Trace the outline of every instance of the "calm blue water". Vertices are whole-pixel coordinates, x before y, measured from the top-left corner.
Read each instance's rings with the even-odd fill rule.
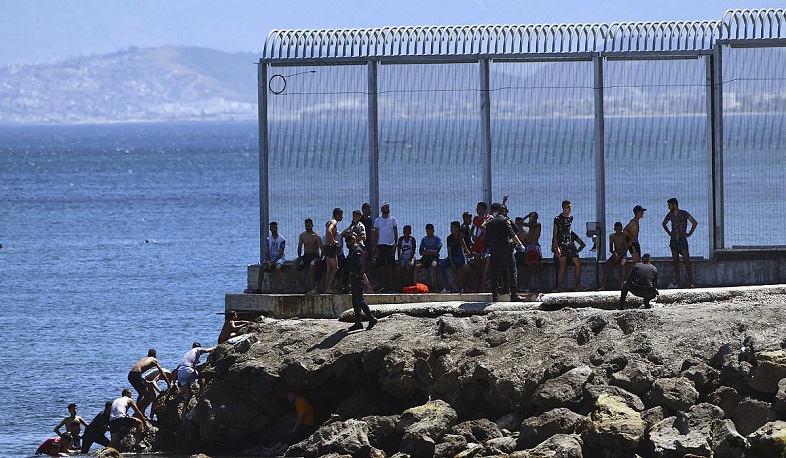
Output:
[[[113,399],[127,383],[126,374],[132,364],[153,346],[166,367],[173,368],[195,340],[214,345],[222,320],[224,294],[245,288],[246,265],[258,260],[258,153],[256,124],[211,124],[36,127],[0,127],[0,281],[0,334],[7,336],[0,348],[0,356],[5,363],[0,392],[0,456],[29,456],[66,414],[66,404],[77,402],[80,414],[90,421],[106,400]]]
[[[166,367],[174,367],[194,340],[213,345],[221,324],[224,294],[245,289],[246,265],[258,261],[258,136],[256,123],[121,125],[45,127],[0,125],[0,262],[0,334],[8,336],[0,347],[0,358],[6,362],[0,374],[0,456],[29,456],[66,414],[66,404],[75,401],[88,421],[127,385],[126,374],[131,365],[153,346]],[[662,117],[607,120],[607,221],[628,221],[635,203],[650,208],[641,226],[642,247],[657,256],[668,256],[668,240],[660,225],[669,197],[676,196],[701,224],[692,241],[692,254],[704,257],[708,252],[708,167],[704,119]],[[562,198],[573,200],[576,231],[583,234],[584,221],[594,220],[595,176],[591,148],[591,122],[586,120],[528,121],[495,124],[493,183],[495,199],[510,193],[513,214],[539,211],[546,245]],[[452,123],[410,123],[381,127],[381,200],[390,200],[400,226],[411,224],[418,239],[426,222],[433,222],[444,239],[450,222],[481,200],[477,142],[466,131],[454,139]],[[332,207],[355,208],[368,197],[368,166],[364,155],[366,138],[340,123],[306,129],[297,123],[279,125],[270,142],[274,154],[271,176],[273,203],[271,214],[290,243],[285,257],[295,258],[296,240],[304,218],[311,217],[318,228],[329,218]],[[756,229],[786,225],[786,188],[781,183],[786,150],[785,115],[726,117],[727,245],[782,245],[780,234]]]

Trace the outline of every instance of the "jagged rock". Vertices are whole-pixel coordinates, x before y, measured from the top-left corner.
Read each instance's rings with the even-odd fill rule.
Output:
[[[738,392],[733,388],[725,386],[722,386],[718,388],[708,396],[708,402],[720,407],[724,412],[724,418],[731,418],[735,416],[738,404],[742,399]]]
[[[582,447],[583,442],[579,435],[571,434],[556,434],[532,449],[528,451],[528,457],[533,458],[583,458]]]
[[[744,454],[747,447],[747,443],[742,436],[737,433],[733,424],[723,418],[723,411],[718,407],[708,403],[702,403],[692,407],[686,412],[679,412],[677,416],[665,419],[654,426],[649,434],[650,440],[653,445],[653,456],[666,458],[687,456],[691,454],[697,456],[735,456],[739,453]]]
[[[755,431],[768,422],[775,420],[773,412],[770,403],[750,398],[744,398],[738,405],[735,414],[732,419],[738,431],[743,435],[747,435]]]
[[[781,457],[786,451],[786,422],[780,420],[767,423],[759,428],[754,432],[747,436],[750,446],[750,451],[754,456],[763,457]]]
[[[288,448],[285,456],[302,456],[308,458],[321,456],[332,453],[343,455],[350,455],[354,457],[371,457],[373,448],[368,439],[368,425],[363,421],[351,419],[344,421],[336,421],[323,425],[307,439]]]
[[[717,386],[718,380],[720,375],[719,371],[702,362],[698,362],[683,370],[680,374],[683,377],[693,382],[694,386],[698,391],[706,393]]]
[[[101,449],[96,452],[94,456],[97,458],[122,458],[123,455],[116,449],[111,447],[106,447]]]
[[[664,419],[665,416],[663,407],[659,406],[657,406],[647,409],[641,412],[641,416],[646,426],[646,430],[650,431],[653,426]]]
[[[662,458],[682,458],[690,454],[705,457],[711,456],[711,447],[704,435],[689,431],[682,432],[678,428],[677,417],[668,417],[653,426],[649,433],[649,439],[653,447],[652,452],[653,457]]]
[[[587,366],[582,366],[570,370],[560,376],[547,380],[536,389],[533,398],[533,403],[537,406],[544,410],[560,407],[577,407],[581,402],[583,398],[584,385],[591,380],[593,374],[591,368]]]
[[[389,457],[390,458],[410,458],[410,455],[401,452],[397,452]]]
[[[436,445],[434,451],[434,457],[441,458],[439,457],[450,458],[464,450],[468,442],[464,436],[453,434],[447,434],[442,437],[439,444]]]
[[[402,435],[397,433],[396,426],[399,416],[393,415],[391,416],[367,416],[360,419],[368,424],[368,437],[369,441],[373,447],[387,451],[397,450]]]
[[[778,384],[781,379],[786,378],[786,353],[782,350],[764,351],[756,353],[757,365],[750,383],[750,387],[758,392],[768,394],[775,394],[778,389]]]
[[[650,400],[653,404],[662,406],[674,413],[686,410],[697,401],[699,394],[690,380],[681,377],[675,378],[664,378],[655,380],[649,393]]]
[[[778,382],[778,389],[776,393],[775,398],[773,405],[773,409],[777,414],[782,415],[786,414],[786,377]]]
[[[433,400],[423,405],[406,410],[399,419],[396,425],[396,431],[402,434],[400,450],[415,457],[428,456],[433,456],[436,443],[456,422],[457,414],[447,403],[441,400]]]
[[[513,452],[517,447],[517,440],[512,437],[499,437],[488,440],[485,445],[493,450],[497,450],[502,453],[508,454]]]
[[[644,410],[645,408],[644,404],[640,398],[634,394],[624,389],[617,386],[605,385],[593,385],[589,384],[585,386],[585,402],[590,401],[594,405],[595,401],[602,395],[606,395],[615,396],[624,400],[627,405],[633,409],[640,412]]]
[[[590,413],[588,422],[582,436],[588,446],[600,449],[635,450],[638,446],[645,433],[646,425],[642,419],[640,413],[628,406],[626,400],[620,397],[603,394],[596,399],[594,410]]]
[[[479,444],[473,443],[468,443],[465,449],[455,456],[454,458],[472,458],[481,456],[483,450],[483,446]]]
[[[451,428],[450,433],[454,435],[460,435],[464,437],[467,442],[472,442],[483,443],[490,439],[502,437],[502,433],[496,424],[486,419],[479,419],[462,422],[456,425]]]
[[[533,447],[550,437],[556,434],[571,434],[582,429],[587,421],[587,417],[578,414],[566,408],[557,408],[546,412],[538,416],[527,418],[522,422],[520,432],[517,441],[517,449],[524,449]]]
[[[523,416],[516,414],[508,414],[499,418],[495,423],[500,430],[514,431],[518,431],[521,427],[522,422],[525,418]]]
[[[749,447],[749,441],[737,431],[731,420],[725,419],[717,423],[713,429],[712,434],[714,440],[713,449],[713,453],[716,458],[744,458]]]
[[[639,396],[647,392],[656,378],[651,373],[646,363],[639,361],[631,361],[621,370],[612,374],[610,380],[610,384],[624,389]]]
[[[189,458],[211,458],[211,457],[205,454],[201,453],[197,454],[195,454],[190,456]]]

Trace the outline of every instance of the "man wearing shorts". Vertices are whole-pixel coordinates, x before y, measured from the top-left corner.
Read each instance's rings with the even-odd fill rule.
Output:
[[[690,288],[694,288],[691,264],[690,262],[688,238],[692,235],[697,226],[697,222],[688,211],[679,209],[677,198],[670,198],[667,202],[669,211],[662,222],[662,226],[670,238],[670,247],[672,254],[675,279],[676,283],[668,285],[671,287],[686,286]],[[679,257],[682,256],[687,275],[687,283],[683,285],[681,279],[679,264]],[[687,222],[691,222],[691,227],[689,231],[687,229]],[[671,222],[671,228],[667,227],[669,222]]]
[[[258,276],[258,285],[256,293],[261,293],[265,273],[275,273],[275,276],[271,278],[271,286],[275,277],[278,280],[278,288],[271,288],[271,291],[280,292],[283,286],[283,278],[281,272],[284,262],[285,245],[286,241],[278,232],[278,226],[276,221],[269,223],[270,236],[267,237],[265,247],[265,253],[263,253],[264,264],[260,265]]]
[[[377,265],[382,269],[382,288],[389,291],[393,291],[393,272],[395,268],[395,255],[396,243],[398,239],[398,225],[397,220],[394,216],[390,215],[390,204],[386,201],[381,204],[381,215],[374,220],[373,230],[374,232],[374,256]]]
[[[633,208],[634,218],[624,227],[625,243],[628,247],[634,263],[640,262],[641,256],[641,249],[639,241],[639,232],[640,226],[639,222],[644,216],[645,209],[641,205],[637,205]]]
[[[525,289],[529,289],[530,280],[533,270],[536,274],[538,285],[538,289],[542,288],[543,283],[541,267],[542,255],[541,247],[539,243],[539,239],[541,235],[542,226],[538,221],[538,213],[533,211],[523,217],[523,226],[529,228],[527,239],[521,241],[526,245],[525,254],[527,265],[524,284],[522,285]]]
[[[137,445],[141,441],[143,434],[143,430],[147,428],[146,423],[147,419],[142,411],[131,398],[131,390],[126,388],[122,390],[121,397],[114,400],[111,407],[110,414],[109,427],[111,439],[110,443],[110,447],[116,448],[121,439],[132,429],[136,428],[135,436]],[[129,408],[135,412],[133,416],[128,415]]]
[[[333,209],[332,218],[326,223],[325,242],[323,246],[323,251],[325,255],[327,268],[326,276],[325,291],[326,294],[335,294],[334,281],[338,272],[339,238],[337,228],[338,224],[343,218],[343,210],[337,207]]]
[[[185,395],[185,406],[188,407],[191,395],[190,383],[197,381],[199,374],[199,359],[202,354],[212,352],[217,347],[203,348],[199,342],[192,343],[192,349],[185,353],[177,370],[177,378],[179,385],[179,390],[181,395]]]
[[[620,273],[619,277],[621,286],[625,280],[626,258],[628,247],[626,241],[626,236],[623,230],[622,222],[615,222],[614,227],[614,232],[609,237],[610,258],[605,263],[604,272],[602,282],[598,290],[605,290],[609,273],[613,265],[619,264],[620,268]]]
[[[418,271],[422,268],[429,268],[431,280],[430,290],[434,292],[438,291],[437,267],[439,264],[439,256],[442,246],[442,242],[440,238],[434,234],[435,229],[433,224],[429,223],[425,226],[426,236],[422,238],[419,249],[421,259],[415,264],[415,277],[419,279]]]
[[[136,362],[128,373],[128,381],[137,392],[138,396],[136,403],[143,413],[155,398],[155,392],[151,393],[150,387],[150,383],[144,380],[142,373],[155,366],[162,374],[164,370],[156,358],[156,350],[152,348],[148,350],[147,356]],[[171,386],[170,382],[167,380],[167,387]]]
[[[304,222],[305,231],[300,234],[297,249],[298,257],[296,262],[295,277],[301,292],[305,292],[305,288],[301,272],[303,269],[308,268],[312,279],[314,278],[314,264],[316,260],[320,258],[320,252],[322,248],[322,237],[313,230],[313,219],[307,218]]]

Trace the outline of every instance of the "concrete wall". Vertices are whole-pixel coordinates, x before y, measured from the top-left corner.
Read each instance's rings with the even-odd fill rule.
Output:
[[[760,285],[786,283],[786,249],[760,250],[717,250],[713,259],[693,259],[694,284],[701,287]],[[597,289],[603,274],[604,265],[584,258],[582,262],[581,277],[583,286],[589,289]],[[659,269],[659,287],[664,288],[675,281],[672,259],[657,259],[652,262]],[[542,267],[544,281],[549,289],[555,289],[555,272],[554,263],[550,260],[544,260]],[[297,293],[292,264],[287,264],[282,271],[284,279],[284,292]],[[259,265],[248,265],[247,288],[257,290],[257,277]],[[618,269],[615,265],[611,270],[607,286],[612,289],[619,286]],[[567,268],[566,279],[566,289],[570,290],[575,287],[573,266]],[[377,284],[379,279],[377,270],[371,270],[372,283]],[[268,288],[270,275],[266,274],[263,289]],[[308,270],[304,269],[304,280],[309,284]],[[683,282],[686,278],[684,267],[680,262]],[[475,278],[471,275],[470,284],[475,286]],[[523,272],[519,268],[519,278],[523,280]],[[628,262],[627,272],[631,267],[633,262]],[[421,269],[421,277],[425,273],[425,269]],[[422,277],[417,280],[426,283]]]

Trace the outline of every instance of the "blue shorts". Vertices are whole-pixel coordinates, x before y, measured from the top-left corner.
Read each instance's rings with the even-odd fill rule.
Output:
[[[270,267],[265,267],[263,264],[262,268],[265,269],[265,272],[270,272],[276,265],[281,266],[285,265],[284,264],[284,258],[282,257],[273,263]],[[272,258],[268,260],[269,262],[274,260],[276,258]]]
[[[178,378],[179,385],[187,385],[196,380],[198,376],[197,371],[193,367],[185,366],[179,366],[177,374]]]
[[[684,237],[677,237],[671,239],[669,245],[672,252],[681,253],[684,251],[687,252],[689,248],[688,239]]]

